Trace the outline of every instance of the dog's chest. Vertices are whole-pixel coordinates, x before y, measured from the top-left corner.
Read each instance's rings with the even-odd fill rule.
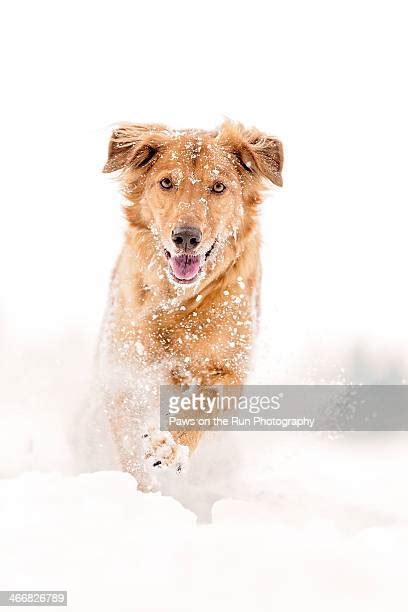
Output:
[[[211,363],[228,364],[241,359],[246,359],[252,343],[253,323],[253,317],[248,300],[244,296],[238,300],[224,296],[220,301],[199,305],[195,309],[187,308],[182,305],[178,308],[170,311],[160,310],[149,313],[139,324],[138,337],[144,348],[144,356],[152,362],[167,359],[193,369],[200,369]]]

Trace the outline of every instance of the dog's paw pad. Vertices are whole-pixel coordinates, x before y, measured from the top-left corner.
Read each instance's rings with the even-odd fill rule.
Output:
[[[173,466],[179,474],[185,467],[187,462],[189,451],[188,447],[176,444],[170,432],[164,432],[160,431],[155,428],[151,428],[148,432],[142,435],[142,439],[144,447],[144,455],[145,459],[153,468],[160,469],[167,468]]]

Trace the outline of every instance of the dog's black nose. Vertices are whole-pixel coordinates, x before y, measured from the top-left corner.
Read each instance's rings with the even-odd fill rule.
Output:
[[[195,227],[187,226],[181,226],[175,228],[172,232],[172,240],[177,247],[185,251],[193,251],[198,245],[201,241],[202,237],[202,233],[200,229]]]

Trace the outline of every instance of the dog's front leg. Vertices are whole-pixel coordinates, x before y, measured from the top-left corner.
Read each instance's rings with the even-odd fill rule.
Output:
[[[190,454],[195,450],[204,432],[202,431],[173,431],[172,436],[176,444],[181,445],[187,447]]]
[[[200,380],[202,386],[206,387],[210,387],[218,385],[241,385],[244,380],[244,375],[240,372],[229,369],[222,366],[214,362],[211,366],[206,368],[200,372],[196,372],[195,380]],[[187,446],[190,454],[196,449],[205,431],[188,431],[171,431],[173,438],[177,444]],[[186,383],[185,377],[181,376],[178,371],[173,371],[171,379],[172,384],[180,385]]]

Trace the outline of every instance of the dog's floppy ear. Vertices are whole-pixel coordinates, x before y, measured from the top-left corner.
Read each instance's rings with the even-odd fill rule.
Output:
[[[241,124],[228,121],[221,128],[219,136],[220,141],[224,142],[233,153],[237,156],[238,160],[245,170],[251,173],[258,173],[278,186],[282,186],[283,147],[281,143],[277,138],[264,134],[255,128],[247,129]]]
[[[103,170],[104,173],[112,172],[130,167],[139,168],[144,167],[155,158],[165,138],[166,128],[160,125],[121,124],[118,128],[113,131],[109,144],[108,154],[108,158]]]

